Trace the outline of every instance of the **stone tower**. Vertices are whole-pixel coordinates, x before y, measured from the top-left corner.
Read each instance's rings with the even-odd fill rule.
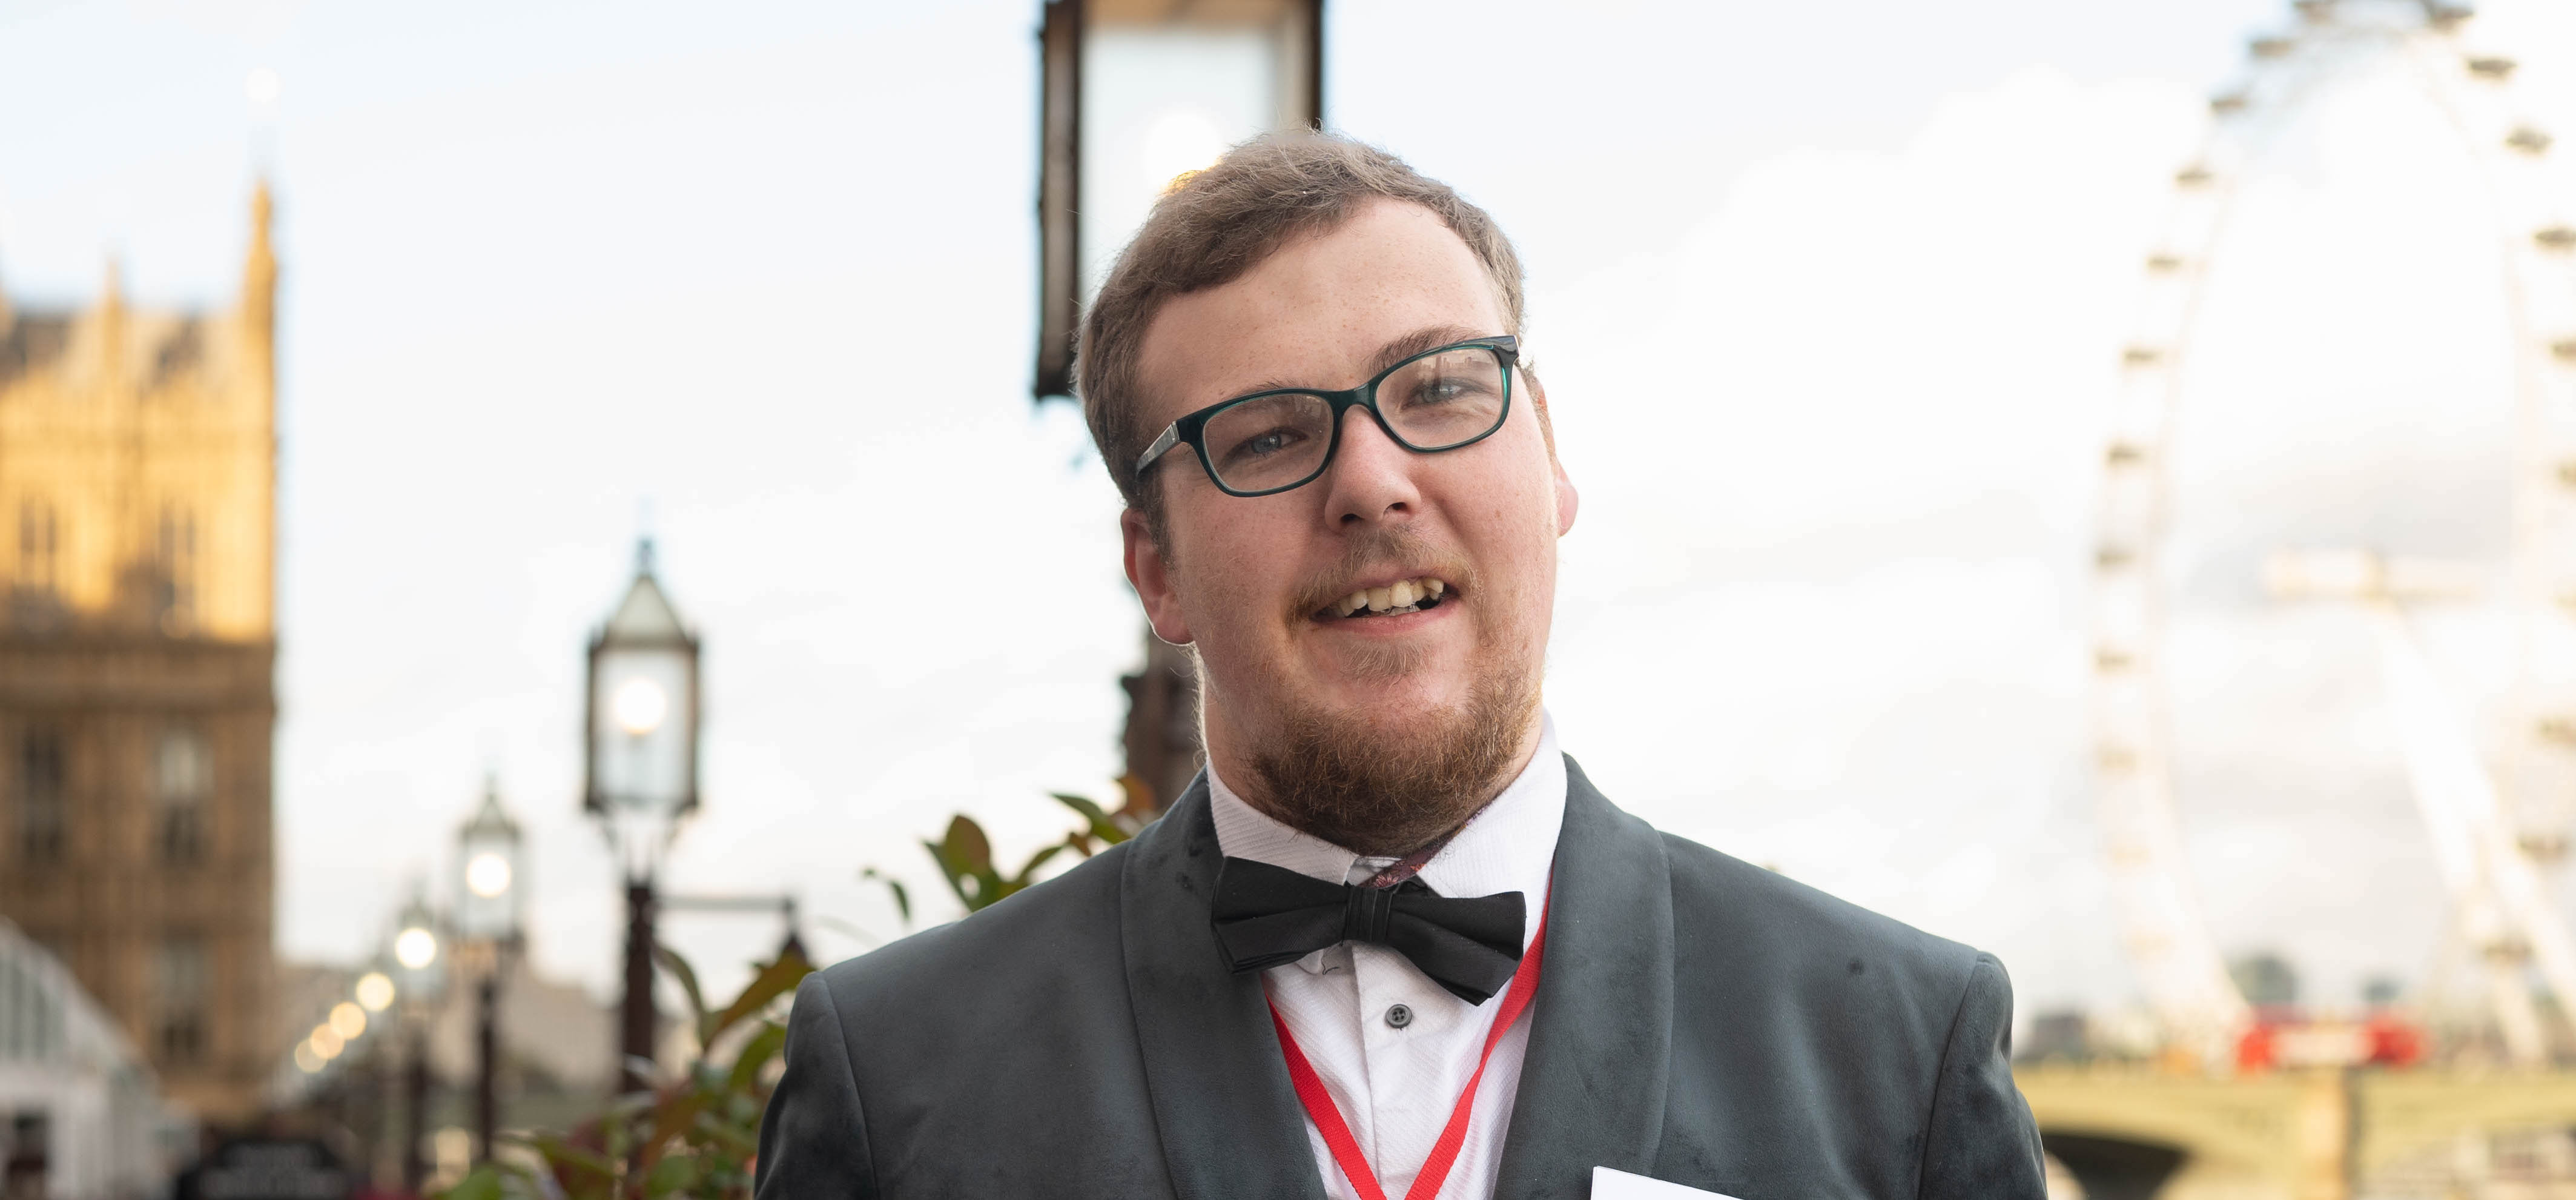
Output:
[[[167,311],[128,304],[113,264],[95,304],[76,312],[13,307],[0,292],[0,912],[58,955],[129,1036],[169,1097],[216,1124],[249,1117],[280,1051],[271,1019],[273,890],[271,754],[275,716],[275,261],[269,241],[270,201],[264,184],[253,194],[250,244],[237,299],[221,311]]]

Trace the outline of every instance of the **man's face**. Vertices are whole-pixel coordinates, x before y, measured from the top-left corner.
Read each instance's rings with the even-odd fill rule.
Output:
[[[1259,803],[1256,760],[1294,728],[1399,754],[1457,736],[1463,716],[1502,693],[1534,706],[1552,609],[1557,538],[1573,524],[1577,495],[1546,442],[1526,377],[1514,373],[1510,414],[1494,436],[1457,450],[1421,455],[1397,445],[1363,409],[1346,412],[1335,458],[1322,477],[1289,492],[1248,499],[1221,493],[1184,448],[1154,465],[1164,505],[1166,542],[1158,548],[1141,513],[1124,520],[1127,569],[1161,638],[1197,646],[1204,665],[1208,748],[1225,778]],[[1168,300],[1148,327],[1140,362],[1149,429],[1236,395],[1283,386],[1341,390],[1359,385],[1407,354],[1447,342],[1510,332],[1493,284],[1464,242],[1427,208],[1382,199],[1333,231],[1293,242],[1230,284]],[[1437,605],[1392,615],[1342,614],[1342,597],[1426,578],[1442,585]],[[1535,711],[1509,713],[1510,764],[1523,762],[1536,737]]]

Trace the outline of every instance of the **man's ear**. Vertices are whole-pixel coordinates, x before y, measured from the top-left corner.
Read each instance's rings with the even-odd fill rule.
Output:
[[[1579,496],[1558,455],[1544,389],[1536,375],[1524,367],[1523,374],[1542,431],[1551,469],[1556,497],[1558,536],[1562,537],[1573,527],[1579,508]]]
[[[1125,572],[1136,592],[1156,636],[1177,646],[1193,642],[1170,577],[1170,567],[1154,535],[1148,516],[1140,509],[1132,506],[1123,511],[1120,519]]]
[[[1560,461],[1551,453],[1550,458],[1556,496],[1557,520],[1557,534],[1561,537],[1570,531],[1574,524],[1579,510],[1579,494]]]

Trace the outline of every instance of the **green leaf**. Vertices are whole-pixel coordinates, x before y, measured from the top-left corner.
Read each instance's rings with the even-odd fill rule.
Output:
[[[1131,772],[1120,777],[1118,781],[1126,798],[1126,802],[1121,814],[1140,824],[1155,817],[1160,806],[1151,785],[1141,775]]]
[[[921,843],[940,867],[943,875],[953,892],[970,911],[975,907],[970,886],[973,876],[953,868],[942,843],[926,840]]]
[[[955,872],[961,874],[975,874],[992,870],[991,845],[980,825],[962,813],[952,818],[942,845],[942,854]]]
[[[654,958],[680,982],[690,1008],[693,1027],[697,1032],[702,1047],[708,1039],[706,1028],[708,1014],[701,987],[693,969],[685,959],[669,946],[657,942],[654,948]]]
[[[744,1044],[733,1065],[726,1083],[729,1090],[737,1094],[747,1094],[756,1086],[761,1070],[782,1050],[786,1035],[785,1027],[773,1021],[769,1021]]]
[[[793,991],[815,968],[801,953],[784,953],[777,960],[765,965],[757,976],[725,1010],[712,1019],[712,1033],[705,1041],[709,1044],[741,1020],[761,1010],[778,997]]]
[[[711,1119],[702,1119],[698,1131],[705,1145],[746,1155],[757,1152],[757,1129],[746,1129]]]
[[[653,1165],[645,1179],[644,1195],[648,1197],[675,1196],[687,1195],[702,1174],[701,1165],[693,1155],[674,1155],[663,1159]]]
[[[549,1133],[538,1133],[528,1137],[525,1143],[534,1148],[556,1177],[559,1184],[569,1191],[580,1192],[583,1184],[594,1181],[602,1183],[613,1181],[617,1172],[614,1160],[589,1148],[577,1145],[563,1136]]]
[[[643,1147],[642,1162],[649,1166],[664,1158],[674,1146],[675,1140],[694,1123],[706,1104],[705,1095],[697,1093],[668,1095],[656,1108],[651,1136]]]
[[[1014,892],[1022,889],[1034,882],[1033,875],[1051,858],[1069,848],[1066,844],[1058,843],[1043,848],[1034,854],[1010,882],[1009,890]]]
[[[875,879],[881,881],[890,889],[901,918],[908,929],[912,914],[907,890],[900,880],[881,874],[875,867],[864,868],[860,875],[864,879]],[[938,857],[938,851],[933,849],[934,858]]]
[[[1066,845],[1087,857],[1094,852],[1094,841],[1114,846],[1130,836],[1114,817],[1088,798],[1068,793],[1050,793],[1052,798],[1072,809],[1084,819],[1084,827],[1066,837]]]

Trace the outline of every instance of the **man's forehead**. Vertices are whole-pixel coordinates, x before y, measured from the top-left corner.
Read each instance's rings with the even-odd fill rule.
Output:
[[[1155,314],[1140,348],[1140,376],[1157,424],[1228,397],[1271,387],[1350,387],[1402,355],[1447,341],[1505,333],[1501,304],[1483,264],[1436,214],[1415,204],[1380,200],[1329,232],[1292,241],[1242,276],[1224,285],[1172,298]]]

